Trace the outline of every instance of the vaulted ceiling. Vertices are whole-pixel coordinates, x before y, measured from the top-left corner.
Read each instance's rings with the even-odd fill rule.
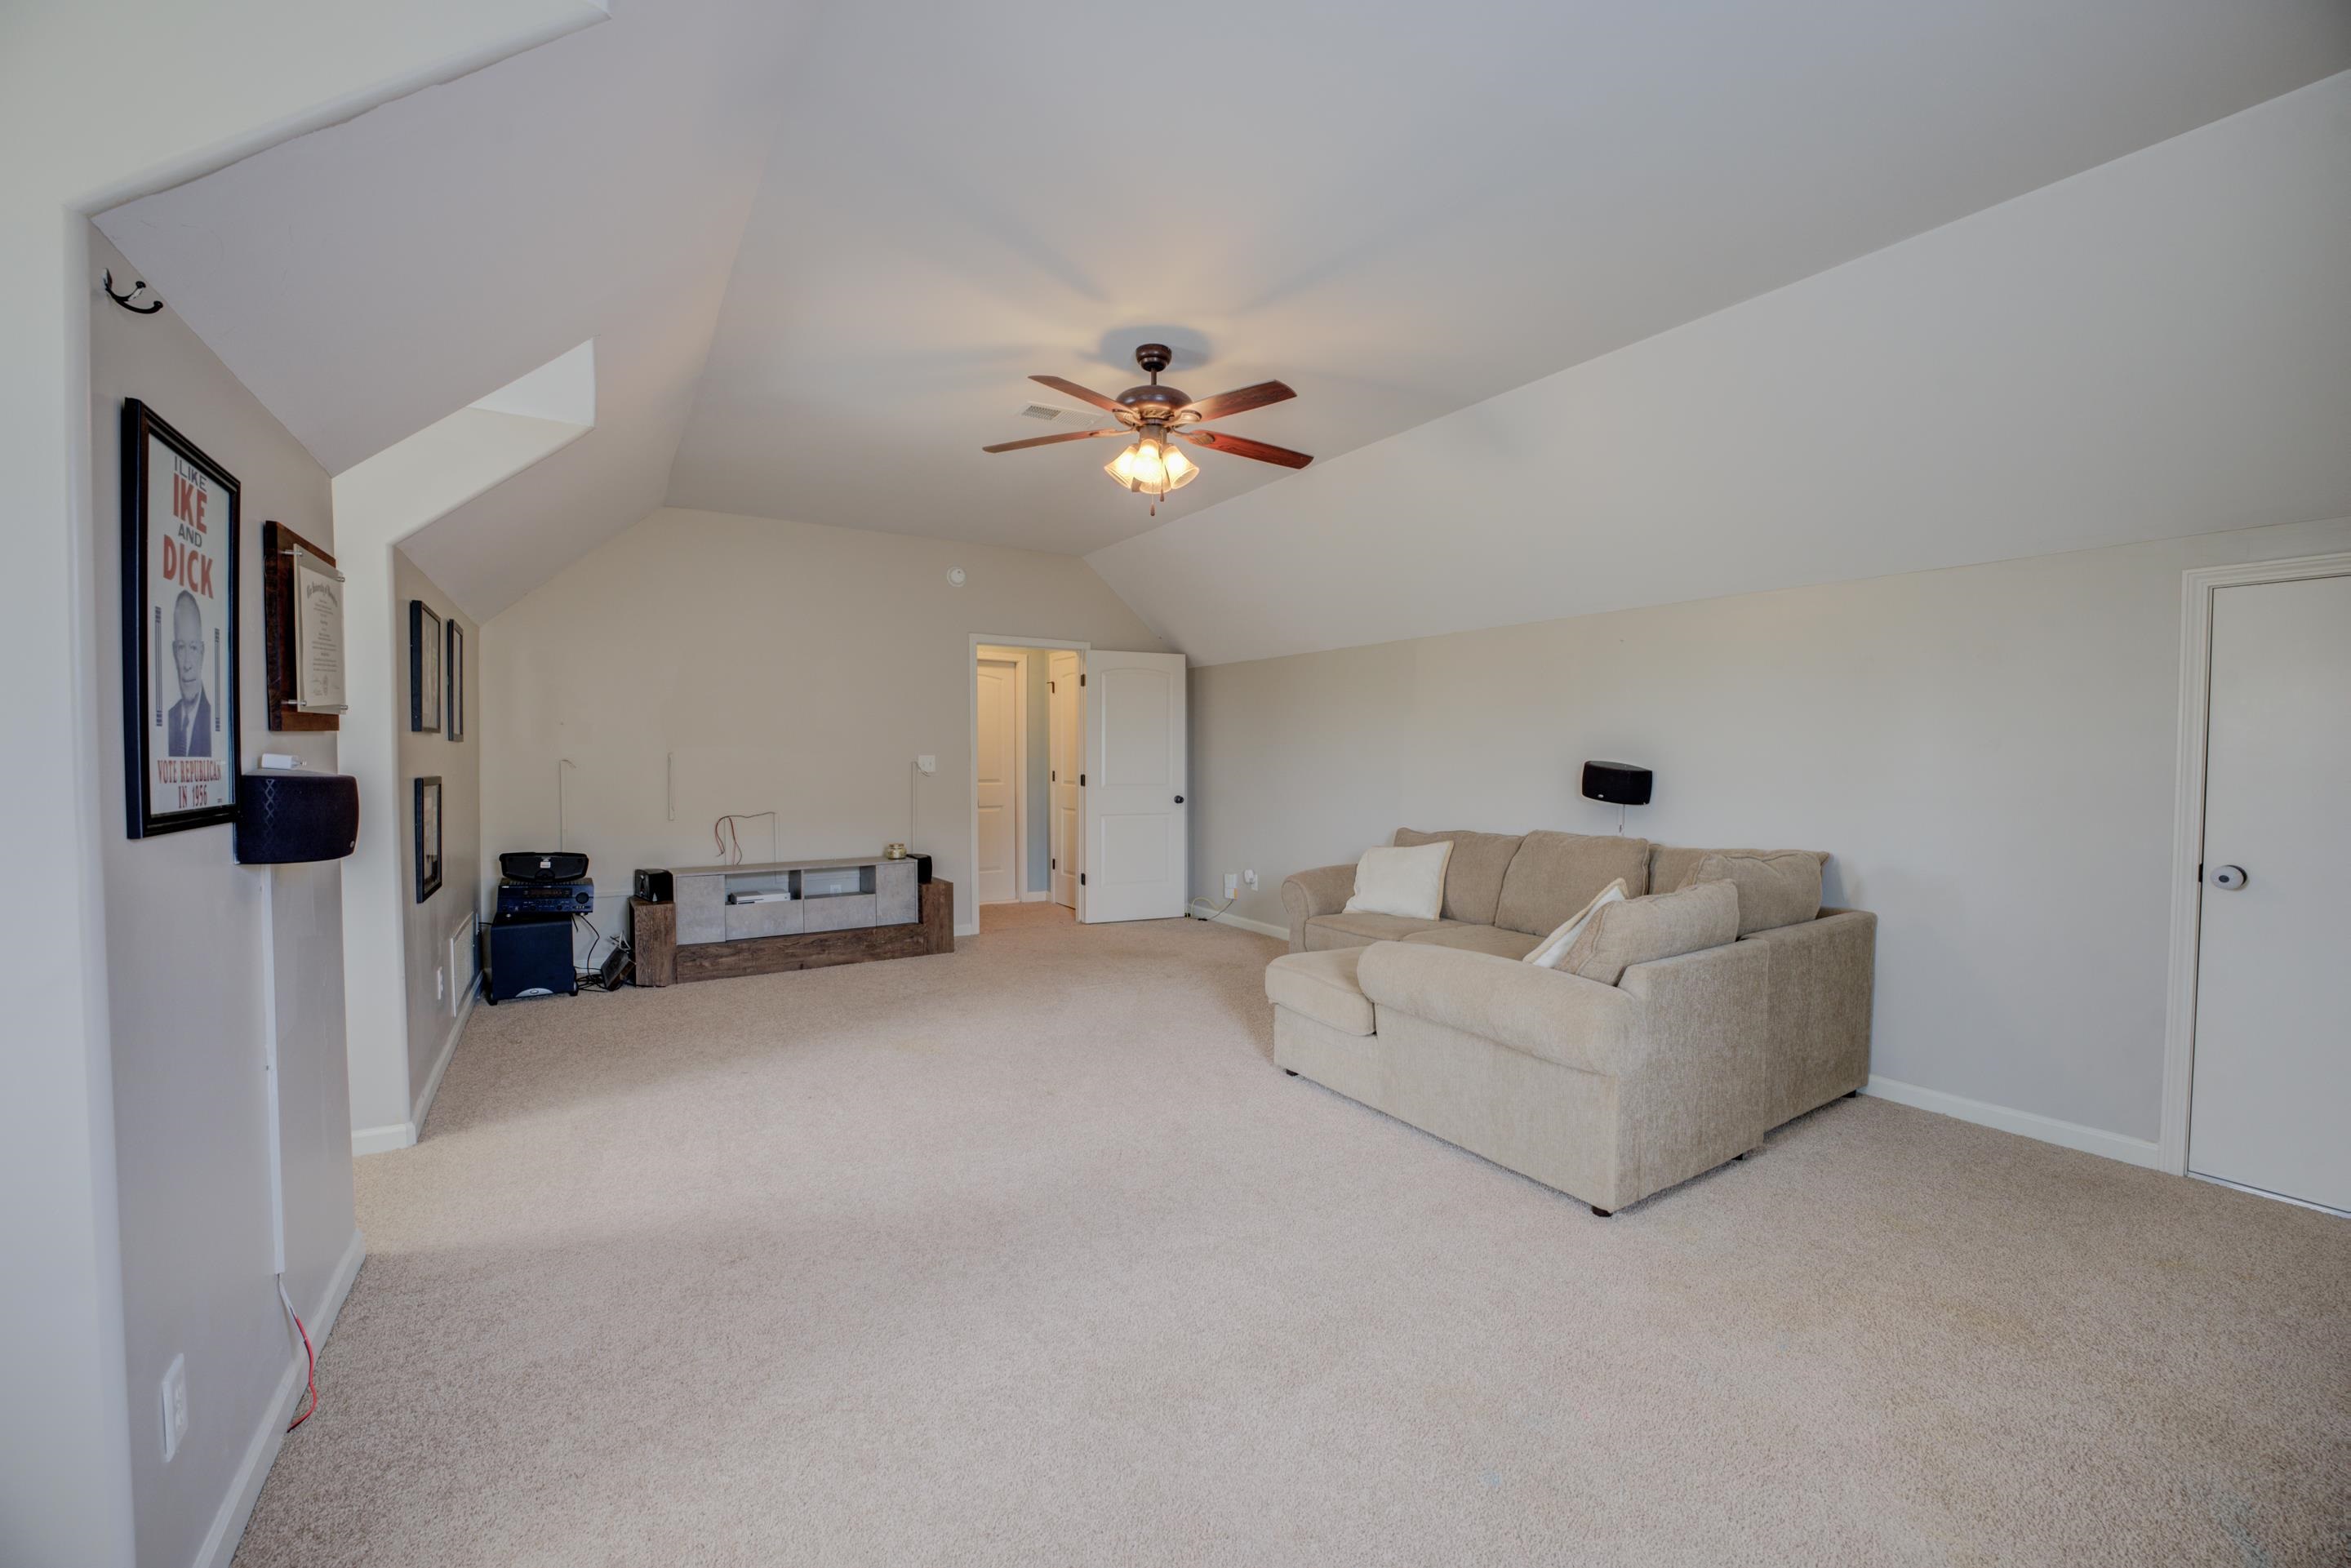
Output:
[[[2334,0],[1990,0],[1953,6],[1859,0],[1635,6],[1602,3],[1259,5],[1214,28],[1130,8],[1090,13],[1012,0],[922,6],[614,0],[611,22],[111,212],[99,225],[325,466],[337,472],[592,337],[600,382],[595,431],[420,535],[413,553],[471,612],[488,615],[662,503],[1087,553],[1301,475],[1218,455],[1154,518],[1097,473],[1109,443],[989,456],[979,446],[1039,432],[1019,410],[1054,398],[1024,378],[1049,371],[1112,392],[1138,379],[1128,356],[1147,337],[1175,345],[1170,380],[1197,394],[1278,376],[1301,395],[1228,427],[1331,459],[2351,68],[2351,9]]]

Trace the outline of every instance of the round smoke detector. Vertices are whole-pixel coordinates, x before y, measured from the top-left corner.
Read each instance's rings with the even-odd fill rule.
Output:
[[[957,567],[949,570],[946,575],[948,582],[953,586],[962,587],[967,579],[964,569]]]

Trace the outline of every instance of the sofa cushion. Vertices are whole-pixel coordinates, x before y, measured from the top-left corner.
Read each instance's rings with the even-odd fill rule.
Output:
[[[1649,845],[1646,840],[1539,831],[1526,834],[1504,877],[1493,923],[1506,928],[1537,936],[1552,931],[1581,910],[1614,880],[1625,879],[1628,894],[1637,896],[1649,891]]]
[[[1438,841],[1424,846],[1367,849],[1359,860],[1353,894],[1343,909],[1344,914],[1379,914],[1432,920],[1441,916],[1446,871],[1453,847],[1448,841]]]
[[[1416,933],[1440,929],[1446,924],[1439,920],[1416,920],[1400,915],[1343,914],[1311,916],[1305,923],[1305,946],[1310,952],[1364,945],[1376,941],[1401,941]]]
[[[1648,881],[1645,891],[1665,892],[1677,890],[1686,884],[1698,862],[1712,854],[1737,855],[1766,855],[1781,852],[1741,849],[1694,848],[1657,844],[1651,847]],[[1812,853],[1824,867],[1830,857],[1826,852],[1783,852]]]
[[[1603,905],[1586,924],[1558,967],[1585,978],[1616,986],[1630,967],[1734,943],[1739,931],[1739,891],[1735,882],[1702,882],[1687,888]]]
[[[1510,958],[1523,958],[1541,939],[1489,925],[1459,924],[1414,934],[1404,938],[1405,942],[1465,949]]]
[[[1519,836],[1456,830],[1437,831],[1398,829],[1393,841],[1399,847],[1419,845],[1444,839],[1454,845],[1447,873],[1442,915],[1446,918],[1482,925],[1493,924],[1504,877],[1523,840]]]
[[[1269,964],[1264,983],[1270,1001],[1346,1033],[1367,1037],[1374,1032],[1374,1007],[1357,985],[1357,967],[1364,946],[1285,955]]]
[[[1811,852],[1777,852],[1768,854],[1718,852],[1702,859],[1687,876],[1682,885],[1726,880],[1735,883],[1739,891],[1739,935],[1743,937],[1761,931],[1811,922],[1818,916],[1822,897],[1822,863]]]

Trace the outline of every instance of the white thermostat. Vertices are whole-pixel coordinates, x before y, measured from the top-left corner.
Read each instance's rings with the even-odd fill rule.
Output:
[[[958,567],[948,570],[947,580],[952,586],[961,587],[965,584],[967,578],[964,569]]]

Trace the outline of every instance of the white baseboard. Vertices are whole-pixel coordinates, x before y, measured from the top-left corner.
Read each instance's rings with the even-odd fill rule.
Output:
[[[1033,890],[1021,894],[1019,901],[1025,903],[1040,903],[1049,901],[1050,896],[1050,890]]]
[[[355,1158],[411,1147],[417,1142],[417,1124],[413,1122],[404,1122],[365,1128],[354,1128],[352,1135],[352,1151]]]
[[[193,1560],[193,1568],[228,1568],[261,1490],[286,1437],[286,1428],[307,1392],[306,1358],[298,1344],[210,1531]],[[356,1229],[314,1312],[304,1321],[310,1333],[314,1351],[323,1347],[365,1258],[365,1237]]]
[[[979,935],[980,927],[976,920],[968,925],[957,924],[955,927],[955,935],[959,937],[973,936]]]
[[[1290,927],[1255,920],[1228,913],[1202,917],[1207,920],[1240,927],[1265,936],[1282,940],[1286,943],[1290,936]]]
[[[1864,1092],[1898,1103],[2140,1166],[2158,1168],[2157,1143],[1872,1075]]]
[[[478,992],[478,986],[469,986],[455,1016],[452,1020],[432,1071],[413,1109],[410,1125],[413,1130],[412,1143],[420,1136],[440,1084],[471,1015]]]

